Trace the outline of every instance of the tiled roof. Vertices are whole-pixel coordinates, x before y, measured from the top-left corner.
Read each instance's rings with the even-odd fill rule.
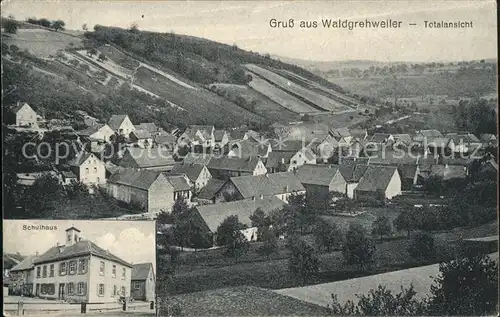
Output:
[[[115,131],[118,130],[123,121],[129,116],[126,115],[112,115],[108,122],[109,127]]]
[[[428,140],[428,146],[431,147],[438,147],[443,148],[448,147],[450,143],[453,138],[447,137],[439,137],[435,138],[431,139],[433,140]],[[456,141],[454,140],[453,140],[454,142]]]
[[[279,173],[275,173],[255,176],[251,175],[249,176],[231,177],[229,181],[232,182],[239,192],[244,198],[267,196],[304,191],[305,189],[299,180],[294,174],[293,172],[283,172]]]
[[[410,135],[408,134],[394,134],[393,136],[395,141],[399,143],[405,144],[408,145],[412,143],[412,139]]]
[[[445,180],[457,178],[465,178],[467,175],[466,169],[462,166],[458,166],[448,165],[448,166],[440,164],[436,164],[431,166],[431,175],[439,176],[443,178]]]
[[[61,175],[66,178],[76,178],[77,176],[71,171],[61,171]]]
[[[82,165],[92,154],[93,153],[82,151],[77,155],[77,156],[67,163],[67,164],[71,166],[78,167]]]
[[[168,180],[172,185],[174,189],[174,191],[184,191],[192,189],[188,181],[185,176],[186,175],[172,175],[164,174]]]
[[[122,169],[117,172],[109,177],[108,183],[113,183],[132,187],[137,188],[144,190],[148,190],[151,186],[161,174],[161,172],[148,170]]]
[[[268,214],[273,211],[282,209],[286,203],[274,196],[266,197],[262,199],[256,198],[255,200],[249,199],[217,204],[213,204],[197,206],[196,209],[212,233],[216,232],[218,227],[227,217],[235,215],[238,216],[238,220],[249,227],[251,227],[251,222],[249,218],[257,209],[261,209],[264,213]]]
[[[347,137],[351,136],[351,134],[348,128],[344,127],[342,128],[340,128],[330,129],[330,134],[334,137],[344,138]]]
[[[152,263],[142,263],[138,264],[134,264],[132,268],[131,276],[131,280],[134,281],[143,281],[147,280],[150,271],[154,270],[153,269]]]
[[[151,133],[149,131],[145,130],[136,130],[130,133],[135,135],[137,139],[151,139],[152,137]]]
[[[295,152],[295,153],[309,145],[307,142],[300,140],[272,140],[270,141],[272,148],[273,151],[290,151]]]
[[[200,164],[207,165],[208,163],[214,155],[210,154],[198,153],[189,152],[183,159],[183,164],[191,164],[195,163]]]
[[[407,178],[413,179],[419,168],[417,164],[401,164],[398,168],[398,172],[399,172],[402,179],[409,179]]]
[[[145,149],[140,148],[132,147],[127,148],[122,160],[120,161],[119,165],[126,167],[134,167],[143,168],[154,167],[173,166],[175,163],[171,152],[166,149],[158,147],[159,148]],[[138,166],[126,166],[132,162],[133,162]]]
[[[27,173],[18,173],[16,174],[17,178],[17,183],[21,185],[30,186],[34,184],[37,179],[47,176],[57,177],[57,173],[55,171],[51,170],[52,171],[46,171]]]
[[[486,142],[492,141],[496,141],[497,139],[496,135],[492,134],[482,134],[480,137],[481,141]]]
[[[85,136],[89,136],[97,132],[103,127],[104,127],[104,124],[95,124],[83,130],[77,131],[77,134],[80,135]]]
[[[221,187],[225,184],[226,181],[221,180],[213,178],[208,180],[207,184],[201,189],[197,196],[200,199],[208,200],[212,200]]]
[[[222,156],[224,157],[212,157],[206,166],[210,169],[217,170],[225,170],[245,172],[253,172],[258,164],[261,160],[257,157],[248,157],[244,158],[232,157]]]
[[[388,166],[381,166],[369,165],[360,180],[355,190],[360,191],[385,191],[390,183],[391,179],[395,172],[397,173],[397,168]]]
[[[442,135],[443,134],[439,131],[435,129],[431,129],[427,130],[423,130],[417,131],[425,137],[441,137]]]
[[[153,133],[158,131],[159,130],[157,126],[153,123],[140,123],[140,124],[135,126],[137,130],[144,130],[150,132],[148,133]]]
[[[341,174],[346,181],[347,182],[354,183],[359,182],[359,181],[367,169],[368,165],[361,164],[345,165],[341,164],[343,165],[332,165],[332,167],[334,167],[338,168]]]
[[[382,143],[386,142],[391,135],[392,134],[382,133],[376,133],[370,138],[370,142],[377,143]]]
[[[155,136],[154,141],[158,144],[170,144],[174,145],[175,144],[177,139],[174,135],[170,134],[166,133],[168,134],[162,134]]]
[[[29,256],[28,256],[18,264],[15,266],[10,270],[11,272],[27,270],[33,269],[34,265],[34,261],[39,257],[35,255],[31,255]]]
[[[204,167],[204,165],[195,163],[190,164],[176,163],[173,168],[170,172],[170,174],[184,174],[188,177],[191,182],[195,182],[198,178],[202,171]]]
[[[295,154],[294,152],[270,152],[268,156],[266,164],[266,168],[276,168],[281,164],[289,164],[291,159]]]
[[[128,267],[132,267],[132,264],[127,262],[113,254],[108,251],[101,248],[94,243],[88,240],[81,240],[70,246],[55,246],[51,248],[47,251],[38,257],[34,262],[35,265],[43,263],[52,262],[88,255],[91,255],[105,259],[116,262]]]
[[[322,186],[329,186],[331,182],[337,173],[340,173],[338,168],[334,166],[318,166],[311,164],[307,164],[298,168],[295,175],[299,179],[302,184],[310,184]]]
[[[32,109],[33,110],[29,104],[25,102],[21,103],[22,102],[18,102],[16,105],[11,108],[11,111],[15,114],[17,114],[18,111],[22,109],[21,108],[25,105],[26,105]]]
[[[268,151],[268,144],[262,144],[252,139],[247,139],[245,140],[240,140],[233,143],[232,144],[231,150],[234,156],[242,158],[254,156],[265,156]]]
[[[224,130],[215,130],[214,133],[214,137],[216,142],[221,142],[224,136],[227,132]]]

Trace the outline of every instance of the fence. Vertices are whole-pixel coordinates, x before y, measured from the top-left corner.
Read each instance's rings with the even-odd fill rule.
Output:
[[[155,310],[155,302],[136,302],[130,303],[126,302],[122,304],[118,303],[69,303],[49,302],[51,301],[44,302],[40,301],[34,302],[27,302],[20,301],[16,302],[4,302],[4,312],[9,316],[17,316],[37,314],[60,314],[62,315],[71,313],[73,314],[78,313],[85,314],[93,312],[116,311],[124,311],[139,310],[143,311],[150,310]]]

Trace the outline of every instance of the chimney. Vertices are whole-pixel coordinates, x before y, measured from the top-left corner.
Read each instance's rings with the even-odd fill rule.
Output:
[[[66,234],[66,245],[69,246],[73,245],[80,240],[78,240],[80,232],[81,231],[73,226],[71,226],[71,227],[65,230]]]

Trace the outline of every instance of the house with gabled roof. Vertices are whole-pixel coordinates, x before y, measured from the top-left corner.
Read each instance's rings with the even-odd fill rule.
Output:
[[[216,145],[221,149],[223,149],[230,141],[230,134],[225,130],[215,130],[214,133],[214,140]]]
[[[347,184],[340,171],[337,167],[329,165],[324,166],[306,164],[298,168],[295,174],[306,190],[306,197],[313,205],[324,208],[328,207],[333,193],[344,195],[346,194],[346,188]]]
[[[174,167],[175,163],[172,152],[165,148],[153,148],[147,149],[132,147],[128,147],[123,154],[123,157],[119,160],[118,165],[127,168],[131,168],[151,170],[165,171],[169,171]]]
[[[409,190],[419,183],[420,178],[420,169],[419,165],[415,163],[416,164],[402,164],[398,166],[398,171],[400,175],[401,179],[401,184],[402,190]]]
[[[157,127],[155,123],[149,122],[147,123],[141,123],[137,125],[135,125],[136,130],[142,130],[147,131],[153,136],[157,135],[159,133],[166,132],[161,129],[162,128]]]
[[[38,115],[29,104],[25,102],[23,103],[17,101],[17,104],[10,109],[15,119],[15,125],[19,127],[34,127],[38,125]]]
[[[185,199],[185,200],[189,202],[191,200],[192,196],[192,191],[191,189],[192,187],[188,177],[187,176],[183,174],[177,175],[173,175],[165,173],[164,175],[165,175],[168,181],[172,184],[173,188],[173,197],[174,201],[181,197]]]
[[[128,116],[129,115],[112,115],[108,122],[109,127],[114,131],[119,134],[124,136],[128,136],[130,133],[136,129],[135,127]]]
[[[215,143],[215,138],[214,133],[215,129],[214,126],[206,125],[192,125],[187,128],[185,132],[180,135],[177,141],[178,146],[183,146],[188,145],[193,146],[212,147]]]
[[[212,176],[206,165],[194,163],[189,164],[185,164],[181,162],[182,163],[176,163],[172,169],[169,173],[172,174],[182,174],[186,175],[189,179],[194,188],[194,192],[197,192],[207,185],[208,181],[212,178]]]
[[[411,145],[413,141],[411,136],[408,134],[394,134],[393,136],[395,144],[400,145],[407,147]]]
[[[24,296],[34,296],[34,282],[35,278],[34,271],[34,261],[38,258],[37,254],[26,257],[20,262],[9,270],[9,275],[11,282],[9,286],[15,294],[18,294]]]
[[[214,155],[212,154],[204,153],[200,153],[188,152],[183,158],[182,164],[197,164],[208,165],[209,162]]]
[[[220,224],[229,216],[238,216],[239,222],[243,223],[247,228],[243,229],[240,231],[248,241],[255,241],[257,238],[257,228],[252,226],[250,216],[254,214],[257,209],[262,210],[267,215],[276,210],[280,210],[285,206],[285,202],[273,196],[256,199],[247,199],[223,203],[196,206],[194,216],[198,218],[203,225],[204,232],[212,235],[214,241],[217,239],[215,235]]]
[[[200,204],[213,204],[217,201],[216,200],[217,193],[220,189],[225,183],[226,181],[213,178],[210,178],[207,183],[199,192],[196,196],[196,201]]]
[[[258,199],[264,197],[275,196],[286,202],[291,195],[305,194],[306,190],[299,180],[293,172],[283,172],[281,173],[277,173],[258,175],[254,176],[252,175],[248,176],[232,177],[220,188],[216,195],[216,202],[228,201],[228,196],[231,200],[252,199]]]
[[[82,151],[66,164],[70,167],[69,168],[77,177],[78,181],[86,185],[98,185],[106,183],[106,171],[105,164],[94,154],[86,151]]]
[[[83,130],[77,131],[77,134],[81,137],[79,138],[91,141],[106,142],[110,142],[111,135],[112,136],[113,136],[115,132],[106,124],[95,124]]]
[[[459,153],[465,153],[472,152],[481,148],[483,144],[476,136],[467,132],[462,133],[450,133],[446,134],[446,137],[454,141],[453,151]]]
[[[140,148],[149,148],[153,147],[153,136],[149,131],[145,130],[139,130],[137,129],[131,132],[130,132],[129,136],[128,136],[131,143]]]
[[[305,164],[316,164],[316,156],[310,148],[304,148],[296,152],[288,152],[282,151],[269,153],[266,163],[266,169],[271,173],[293,171],[297,169],[301,166]]]
[[[248,157],[244,158],[223,156],[219,157],[213,156],[215,157],[211,157],[207,164],[207,167],[211,173],[212,177],[224,180],[230,179],[228,178],[233,177],[249,175],[261,175],[267,173],[267,169],[265,168],[264,164],[260,158],[256,157]]]
[[[227,155],[229,157],[240,157],[238,158],[254,157],[267,158],[269,154],[272,150],[270,143],[261,143],[250,138],[249,139],[230,142],[230,149]]]
[[[480,140],[482,143],[484,147],[491,146],[498,146],[498,140],[496,135],[488,133],[484,134],[481,134],[480,136]]]
[[[354,192],[361,178],[364,174],[368,168],[368,165],[358,163],[354,164],[350,164],[332,165],[330,166],[338,168],[342,176],[346,182],[346,193],[347,197],[353,199],[354,197]]]
[[[401,194],[401,179],[397,167],[389,166],[369,165],[360,180],[354,191],[354,198],[357,200],[380,200],[391,199],[396,196]]]
[[[339,144],[339,146],[347,146],[351,143],[352,139],[352,135],[347,127],[341,127],[343,128],[338,128],[330,129],[329,133]]]
[[[122,169],[109,177],[106,188],[109,195],[120,201],[138,206],[147,212],[156,214],[164,211],[169,213],[174,203],[174,187],[168,179],[162,172],[150,170]]]
[[[134,264],[132,268],[131,279],[131,297],[135,300],[146,301],[148,302],[155,301],[155,290],[156,282],[154,269],[152,263],[144,263]]]
[[[413,141],[420,143],[429,142],[436,138],[442,137],[443,136],[441,132],[435,129],[428,129],[426,130],[422,130],[416,131],[415,135],[413,137]]]
[[[82,238],[81,231],[73,226],[65,230],[65,244],[58,244],[52,247],[34,260],[34,274],[35,296],[55,300],[70,300],[74,302],[115,303],[120,296],[129,297],[130,292],[132,264],[102,248],[92,241]]]

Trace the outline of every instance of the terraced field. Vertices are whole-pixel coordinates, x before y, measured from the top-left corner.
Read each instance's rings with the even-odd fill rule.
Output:
[[[134,77],[134,83],[143,88],[166,99],[188,111],[202,120],[206,119],[210,117],[215,122],[218,120],[227,119],[228,115],[233,117],[237,117],[243,121],[250,120],[259,122],[263,121],[263,117],[242,108],[208,91],[201,89],[196,90],[183,87],[169,80],[147,68],[139,67]]]
[[[8,45],[16,45],[21,51],[26,49],[37,57],[46,58],[57,53],[57,51],[74,47],[78,47],[82,46],[82,39],[78,37],[74,37],[63,33],[34,28],[32,29],[19,29],[16,34],[6,34],[2,32],[2,42]]]
[[[258,77],[252,73],[253,77],[252,81],[247,84],[256,91],[272,100],[272,101],[289,110],[295,113],[302,114],[321,113],[322,111],[318,109],[312,107],[298,99],[292,96],[286,92],[272,85],[266,81]]]
[[[271,69],[286,78],[292,80],[296,81],[305,87],[320,93],[341,103],[350,106],[355,106],[359,103],[355,99],[346,95],[318,84],[307,79],[301,76],[286,70]]]
[[[271,71],[256,65],[250,64],[246,64],[245,67],[250,71],[258,75],[267,81],[275,85],[284,90],[288,93],[301,100],[311,106],[320,110],[332,112],[345,111],[347,106],[337,101],[331,99],[323,95],[305,88],[294,81],[281,76]]]
[[[276,102],[275,102],[268,97],[249,87],[244,85],[226,84],[212,84],[210,87],[214,86],[218,91],[222,91],[227,95],[226,99],[233,101],[237,98],[241,97],[248,101],[256,101],[254,106],[255,112],[261,114],[274,122],[291,122],[300,120],[300,116],[296,113],[288,109],[281,106]]]

